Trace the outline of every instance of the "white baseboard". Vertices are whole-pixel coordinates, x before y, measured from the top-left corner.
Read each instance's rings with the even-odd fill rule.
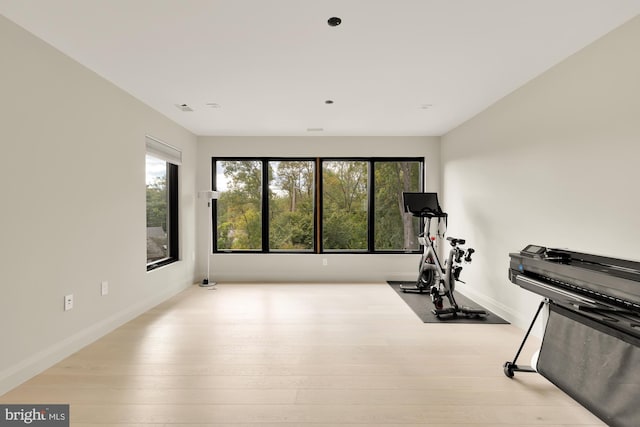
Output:
[[[26,381],[103,336],[184,290],[191,285],[186,285],[170,289],[160,294],[151,297],[144,301],[135,304],[76,333],[53,345],[38,352],[16,364],[0,371],[0,396]]]

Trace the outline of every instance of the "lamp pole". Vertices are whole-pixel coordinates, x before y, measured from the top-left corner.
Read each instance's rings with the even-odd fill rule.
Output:
[[[205,197],[207,201],[208,223],[208,237],[209,243],[206,254],[207,260],[207,267],[206,278],[203,279],[200,285],[202,287],[216,286],[216,282],[210,282],[210,258],[212,254],[213,248],[213,229],[212,224],[213,220],[212,215],[212,201],[219,198],[219,191],[199,191],[199,197]]]

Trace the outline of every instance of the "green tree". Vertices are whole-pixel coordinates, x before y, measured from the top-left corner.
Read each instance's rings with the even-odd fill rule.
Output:
[[[146,200],[147,214],[146,218],[147,230],[147,262],[165,258],[168,254],[167,219],[168,221],[168,197],[166,183],[166,176],[154,178],[154,181],[146,186]]]
[[[167,229],[167,219],[168,215],[167,211],[168,201],[166,185],[166,177],[162,176],[154,179],[154,181],[146,186],[146,197],[147,215],[146,219],[147,227],[161,227],[166,233]]]
[[[315,160],[274,160],[266,162],[259,160],[230,160],[216,162],[216,176],[224,175],[223,191],[217,203],[217,248],[222,249],[263,249],[262,234],[263,216],[267,215],[269,234],[268,250],[312,250],[314,246],[316,183]],[[404,212],[402,193],[406,191],[421,191],[421,162],[336,160],[322,162],[322,239],[324,250],[367,250],[369,246],[369,202],[371,196],[376,210],[373,214],[374,246],[376,250],[391,250],[414,249],[418,247],[416,237],[419,221]],[[375,194],[369,194],[370,166],[374,166]],[[263,205],[263,191],[267,191],[268,212]],[[268,182],[263,184],[263,167],[267,168]]]
[[[405,162],[389,161],[389,162],[375,162],[375,186],[376,190],[375,199],[375,248],[379,250],[408,249],[417,249],[417,230],[419,221],[410,215],[404,212],[402,193],[420,191],[420,164],[416,162]]]
[[[270,181],[270,196],[269,200],[270,212],[269,222],[270,240],[270,249],[309,250],[313,249],[314,174],[315,168],[313,161],[275,161],[269,163]]]
[[[262,170],[261,161],[220,161],[217,166],[221,168],[227,182],[227,190],[223,191],[217,202],[217,220],[218,228],[217,245],[219,249],[261,249],[262,245]]]
[[[328,161],[323,164],[323,244],[325,249],[368,249],[367,227],[368,221],[367,215],[368,203],[368,162],[360,161]]]

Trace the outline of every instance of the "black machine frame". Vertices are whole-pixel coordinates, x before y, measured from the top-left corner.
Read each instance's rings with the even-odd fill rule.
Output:
[[[538,372],[612,427],[637,427],[640,423],[640,408],[636,399],[640,394],[640,372],[637,368],[640,363],[640,262],[528,244],[522,251],[510,254],[509,278],[512,283],[543,297],[513,360],[503,365],[505,376],[513,378],[515,372]],[[517,361],[533,327],[544,307],[546,316],[541,348],[533,366],[518,365]]]

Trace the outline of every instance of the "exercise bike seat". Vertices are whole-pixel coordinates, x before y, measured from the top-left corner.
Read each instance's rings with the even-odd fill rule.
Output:
[[[453,246],[460,245],[464,245],[466,241],[465,239],[456,238],[452,237],[447,237],[447,239],[451,244]]]

